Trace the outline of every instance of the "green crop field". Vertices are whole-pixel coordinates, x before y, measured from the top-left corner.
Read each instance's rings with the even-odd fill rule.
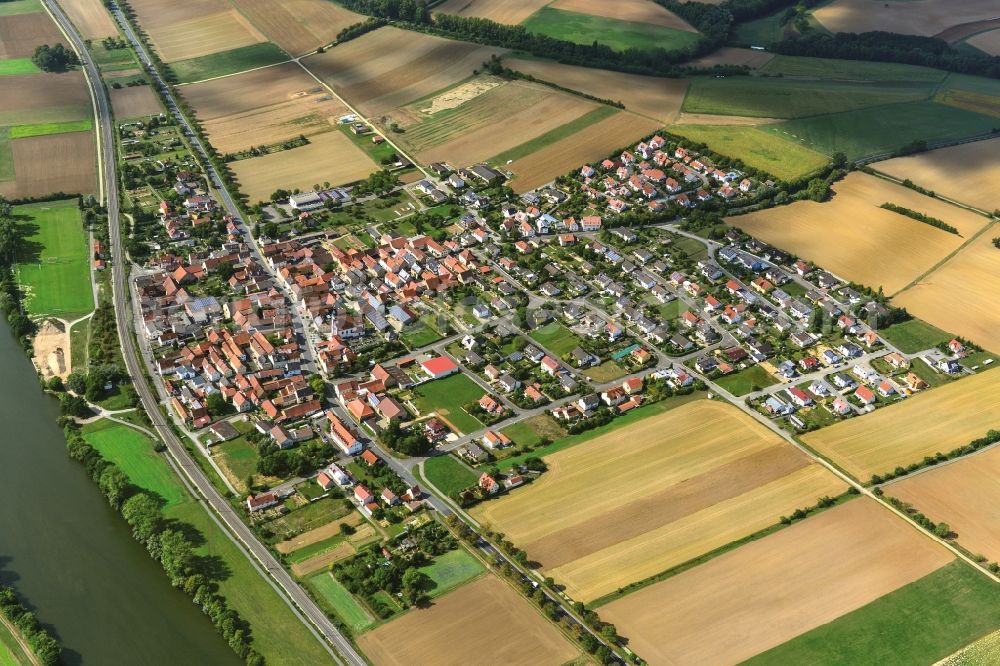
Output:
[[[32,315],[55,315],[68,319],[88,313],[94,306],[90,277],[90,254],[76,199],[18,206],[14,207],[14,214],[25,235],[20,243],[17,271],[18,279],[27,293],[26,306]]]
[[[826,665],[875,664],[886,666],[934,663],[1000,626],[1000,599],[993,582],[961,561],[956,560],[932,573],[833,621],[810,631],[743,663],[749,666],[796,664],[822,664]]]
[[[741,396],[772,385],[778,382],[770,374],[758,365],[754,365],[742,371],[718,378],[716,382],[723,388],[736,396]]]
[[[10,181],[15,180],[15,173],[12,148],[9,139],[9,129],[6,127],[0,127],[0,182]]]
[[[790,119],[929,99],[934,91],[934,84],[918,83],[887,83],[879,84],[752,77],[706,78],[693,78],[683,105],[683,112]],[[889,113],[882,109],[884,115],[897,120],[906,116],[902,111]]]
[[[321,599],[327,603],[345,623],[349,627],[357,634],[373,624],[373,619],[369,614],[354,598],[347,589],[328,572],[323,572],[308,579],[308,584]]]
[[[998,123],[996,118],[932,102],[924,101],[792,120],[778,125],[762,126],[762,130],[799,141],[810,148],[829,155],[839,151],[854,159],[897,150],[918,140],[933,141],[956,139],[990,132]]]
[[[766,172],[782,180],[791,180],[808,174],[819,169],[830,161],[827,156],[777,135],[763,131],[755,127],[743,126],[675,125],[667,128],[669,132],[709,146],[713,151],[739,159],[748,165]]]
[[[39,73],[42,71],[28,58],[15,58],[17,59],[0,60],[0,76],[9,75],[25,75]]]
[[[420,320],[402,331],[401,337],[409,349],[414,350],[431,344],[443,338],[436,330],[422,320]]]
[[[554,441],[566,436],[566,430],[552,417],[546,413],[517,422],[505,428],[501,432],[512,440],[516,447],[534,447],[540,444],[543,440]]]
[[[940,666],[990,666],[996,663],[996,654],[1000,654],[1000,629],[977,640],[957,653],[940,662]]]
[[[461,546],[440,556],[434,558],[431,564],[421,567],[419,570],[429,576],[435,585],[429,594],[433,599],[479,576],[486,570],[482,563]]]
[[[559,322],[552,322],[531,332],[529,336],[550,352],[562,358],[567,357],[576,347],[581,346],[583,340]]]
[[[425,478],[443,493],[453,498],[457,497],[459,492],[478,483],[478,474],[467,467],[450,455],[443,455],[429,458],[424,462],[423,471]]]
[[[759,69],[761,72],[773,75],[778,74],[786,76],[854,81],[941,82],[948,76],[947,72],[927,67],[902,64],[792,56],[778,55]]]
[[[912,354],[949,342],[954,336],[934,326],[919,319],[914,318],[877,331],[884,339],[904,353]]]
[[[264,42],[222,52],[170,63],[169,67],[173,72],[179,83],[188,83],[240,72],[289,60],[289,56],[274,43]]]
[[[163,457],[156,455],[148,438],[124,426],[104,421],[112,425],[89,426],[83,434],[101,453],[121,467],[133,484],[171,500],[164,512],[167,518],[189,523],[197,529],[205,541],[196,550],[198,555],[218,558],[229,573],[219,584],[219,591],[236,611],[251,624],[254,648],[263,654],[269,664],[289,666],[304,663],[329,663],[329,655],[226,533],[186,491]]]
[[[589,45],[596,41],[620,51],[632,48],[651,48],[678,49],[694,44],[701,36],[697,33],[662,26],[626,21],[544,7],[520,24],[531,32],[576,43]]]
[[[18,642],[13,633],[9,630],[5,624],[0,623],[0,666],[30,666],[34,663]]]
[[[0,2],[0,16],[8,16],[27,13],[38,12],[43,10],[39,0],[8,0],[4,2]]]
[[[88,131],[92,129],[93,124],[90,118],[73,121],[32,124],[14,126],[9,128],[9,137],[13,139],[56,134],[71,132]]]
[[[459,373],[445,378],[425,383],[414,389],[416,396],[414,403],[422,413],[436,411],[453,425],[464,433],[472,432],[481,428],[483,424],[476,418],[463,409],[464,405],[478,401],[487,391],[463,374]]]
[[[732,34],[732,40],[738,43],[759,46],[765,46],[780,40],[784,37],[785,29],[781,22],[784,10],[773,14],[735,25]]]
[[[517,160],[527,156],[551,144],[571,136],[619,112],[618,108],[602,105],[597,108],[585,114],[574,120],[515,147],[486,161],[499,165],[505,165],[508,160]]]

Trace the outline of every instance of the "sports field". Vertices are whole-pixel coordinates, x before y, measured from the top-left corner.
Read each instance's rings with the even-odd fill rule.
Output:
[[[893,299],[896,304],[908,308],[911,313],[938,327],[944,327],[994,352],[1000,352],[1000,312],[996,306],[997,293],[1000,288],[1000,251],[993,244],[992,239],[1000,235],[996,224],[972,243],[916,284]]]
[[[884,488],[887,494],[908,502],[935,522],[946,522],[957,535],[957,542],[972,553],[985,555],[990,561],[1000,561],[1000,532],[996,528],[1000,523],[1000,449],[994,448],[984,452],[894,483]],[[1000,431],[1000,417],[994,427]]]
[[[835,194],[829,202],[802,201],[727,219],[729,223],[760,239],[807,259],[845,278],[892,294],[943,259],[988,222],[985,218],[883,179],[854,171],[833,186]],[[940,219],[959,229],[961,237],[892,211],[879,208],[886,201]]]
[[[340,132],[329,132],[312,136],[308,145],[235,162],[230,165],[240,184],[240,190],[249,196],[251,202],[268,199],[277,188],[309,190],[317,183],[329,182],[335,185],[343,185],[363,179],[378,169],[370,157]]]
[[[350,25],[364,21],[365,17],[352,12],[329,0],[284,0],[277,2],[270,0],[232,0],[233,4],[259,29],[268,37],[287,52],[296,56],[312,51],[321,46],[333,42],[339,32]]]
[[[652,118],[661,122],[670,122],[677,116],[689,82],[682,79],[672,79],[644,76],[575,66],[539,60],[508,58],[504,60],[505,66],[541,80],[603,99],[621,102],[629,111]]]
[[[478,506],[471,512],[478,521],[503,532],[562,585],[573,599],[593,600],[774,524],[796,508],[814,505],[818,497],[839,495],[846,485],[731,405],[700,400],[645,419],[544,458],[550,470],[533,484],[504,498]]]
[[[415,395],[414,402],[417,408],[424,414],[435,412],[463,433],[475,432],[484,426],[481,422],[463,409],[464,405],[478,401],[487,392],[462,372],[442,379],[429,381],[413,389]]]
[[[164,61],[170,63],[194,58],[251,45],[266,42],[266,38],[239,12],[226,0],[188,0],[183,3],[166,3],[161,0],[131,0],[129,5],[135,12],[139,23],[148,34],[154,47]]]
[[[860,480],[867,481],[871,475],[892,471],[896,466],[919,462],[926,456],[960,447],[998,427],[997,415],[1000,411],[1000,372],[986,371],[919,394],[861,417],[848,420],[803,436],[804,442],[832,460]]]
[[[957,3],[946,0],[897,0],[876,3],[869,0],[835,0],[814,10],[813,15],[821,25],[832,32],[852,32],[883,31],[928,36],[932,36],[959,24],[997,17],[996,0],[965,0]]]
[[[748,165],[766,172],[782,180],[789,180],[803,176],[817,170],[829,162],[827,156],[782,137],[751,126],[735,126],[683,124],[668,126],[667,131],[706,145],[715,152],[739,159]]]
[[[172,62],[170,66],[179,83],[201,81],[211,78],[229,75],[282,62],[288,60],[288,55],[276,45],[269,42],[260,42],[228,50],[219,51],[204,55]]]
[[[309,136],[334,129],[337,119],[348,112],[346,107],[326,92],[320,84],[294,63],[287,63],[181,87],[181,93],[194,110],[213,146],[222,153],[241,151],[253,146],[272,145],[303,135]]]
[[[504,53],[504,49],[476,45],[403,30],[392,27],[385,27],[320,54],[303,60],[305,65],[363,113],[376,118],[415,101],[435,94],[466,79],[492,55]]]
[[[488,575],[438,598],[429,609],[412,611],[359,637],[358,645],[376,666],[407,666],[411,664],[463,664],[482,663],[484,653],[502,655],[504,665],[565,664],[580,653],[531,603],[493,575]],[[398,649],[405,644],[406,650]]]
[[[537,11],[520,24],[529,31],[578,44],[590,44],[596,41],[618,51],[624,51],[631,48],[646,49],[650,48],[679,49],[693,45],[701,36],[673,14],[667,14],[676,26],[671,26],[639,20],[621,20],[607,15],[623,16],[627,14],[617,11],[617,4],[600,5],[596,3],[587,3],[586,8],[581,0],[558,0]],[[652,13],[661,8],[652,3],[642,3],[650,5]],[[584,13],[580,9],[586,9],[591,12],[600,11],[603,15]],[[621,4],[634,7],[636,0],[630,0]]]
[[[1000,166],[995,159],[1000,149],[1000,137],[931,151],[875,163],[872,168],[899,179],[907,179],[939,194],[990,212],[1000,206]],[[969,182],[976,182],[974,187],[969,186]]]
[[[680,663],[735,664],[849,613],[938,569],[954,559],[950,553],[871,500],[860,497],[715,558],[706,563],[602,606],[599,614],[630,639],[630,648],[654,666]],[[861,663],[845,662],[798,661],[793,659],[784,663]]]
[[[914,664],[932,664],[1000,626],[1000,603],[995,583],[962,562],[955,561],[828,624],[817,628],[746,662],[747,666],[782,666],[786,664],[851,664],[868,663],[883,666],[910,666]],[[976,663],[981,666],[995,663],[995,659]]]
[[[434,586],[430,592],[432,598],[438,597],[482,574],[486,571],[485,566],[462,546],[443,555],[435,557],[430,564],[419,569],[430,578]]]
[[[14,214],[24,235],[16,269],[18,280],[27,294],[25,306],[32,315],[54,315],[69,320],[90,312],[94,306],[90,278],[90,256],[81,216],[76,200],[18,206],[14,208]]]

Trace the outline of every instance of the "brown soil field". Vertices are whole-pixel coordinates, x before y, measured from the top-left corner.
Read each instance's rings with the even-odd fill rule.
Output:
[[[939,194],[990,212],[1000,206],[1000,166],[996,159],[1000,146],[1000,137],[926,152],[917,155],[895,158],[871,165],[877,170],[900,179],[908,179]]]
[[[429,609],[412,611],[359,637],[358,645],[376,666],[408,666],[412,664],[459,665],[483,663],[484,654],[501,655],[504,666],[535,666],[541,664],[557,665],[566,663],[579,655],[579,651],[525,599],[493,575],[486,575],[438,598]]]
[[[918,394],[905,400],[860,417],[844,421],[803,436],[804,442],[839,465],[860,480],[867,481],[871,475],[885,473],[899,466],[921,461],[925,456],[950,451],[986,434],[988,430],[1000,427],[1000,371],[986,371]]]
[[[1000,353],[1000,311],[997,306],[997,295],[1000,291],[1000,250],[993,245],[992,239],[999,235],[998,227],[994,226],[932,273],[922,278],[920,282],[893,298],[895,304],[905,307],[913,314],[937,326],[971,340],[995,353]]]
[[[234,5],[258,28],[273,41],[286,51],[296,56],[312,51],[321,46],[333,42],[340,31],[353,24],[363,21],[365,17],[352,12],[329,0],[283,0],[279,3],[272,0],[232,0]]]
[[[340,525],[344,523],[355,526],[362,522],[362,517],[360,513],[353,511],[351,513],[326,525],[307,531],[291,539],[276,544],[275,549],[282,553],[289,553],[307,546],[337,535],[341,532]]]
[[[347,540],[343,541],[331,550],[292,565],[291,569],[294,575],[301,577],[305,576],[328,567],[333,564],[354,555],[357,551],[357,545],[370,540],[377,534],[371,524],[365,523]]]
[[[506,53],[504,49],[480,46],[407,31],[391,27],[385,27],[305,60],[306,66],[364,114],[370,116],[378,116],[442,90],[467,78],[494,54]]]
[[[709,54],[686,63],[688,66],[709,68],[718,65],[745,65],[755,69],[762,67],[773,59],[775,54],[769,52],[735,47],[722,47]]]
[[[625,21],[657,25],[692,32],[698,32],[685,21],[656,3],[649,0],[616,0],[612,2],[603,2],[599,0],[556,0],[548,5],[553,9],[580,13]]]
[[[501,530],[566,588],[571,597],[589,601],[773,524],[796,508],[814,504],[818,497],[842,493],[845,484],[734,407],[720,402],[698,401],[644,420],[545,458],[550,471],[529,487],[472,510],[478,521]]]
[[[134,86],[109,90],[114,112],[116,118],[123,119],[152,115],[160,113],[162,109],[158,98],[150,86]]]
[[[153,44],[162,59],[169,62],[198,57],[266,41],[265,37],[240,13],[224,0],[187,0],[182,3],[168,3],[163,0],[131,0],[130,5],[134,10],[143,29],[148,33]]]
[[[339,117],[348,112],[347,108],[334,97],[326,92],[321,85],[294,63],[286,63],[231,76],[184,86],[180,89],[185,98],[195,110],[198,118],[213,145],[222,153],[241,151],[255,145],[272,145],[304,134],[308,136],[332,130]]]
[[[103,72],[102,77],[108,81],[112,81],[116,79],[129,78],[142,74],[142,70],[138,68],[132,69],[118,70],[107,72]]]
[[[519,24],[552,0],[447,0],[434,9],[434,13],[443,13],[469,17],[486,18],[500,23],[513,25]]]
[[[98,40],[111,36],[118,36],[118,31],[116,25],[101,0],[64,0],[59,4],[66,12],[73,23],[85,39],[94,39]]]
[[[96,157],[96,146],[93,132],[75,132],[11,140],[16,181],[0,183],[0,194],[9,198],[35,197],[58,192],[89,194],[97,192]]]
[[[516,192],[524,192],[554,180],[558,176],[578,168],[585,163],[596,161],[619,149],[626,147],[660,128],[661,124],[654,120],[627,112],[620,112],[592,125],[575,135],[555,142],[504,167],[515,174],[511,186]]]
[[[31,57],[34,53],[36,47],[46,43],[52,45],[59,43],[67,45],[60,31],[46,12],[36,12],[0,17],[0,42],[4,51],[4,57],[9,59]],[[9,82],[5,79],[5,85]]]
[[[685,96],[689,81],[627,74],[617,72],[566,65],[550,62],[510,58],[505,60],[506,66],[545,81],[600,98],[621,102],[629,111],[655,119],[665,124],[673,121],[679,112]]]
[[[995,29],[987,32],[983,32],[968,39],[967,43],[991,55],[1000,56],[1000,29]]]
[[[974,35],[996,28],[1000,28],[1000,17],[991,19],[961,24],[951,27],[934,36],[938,38],[953,43]]]
[[[874,2],[870,0],[836,0],[817,9],[812,13],[822,25],[832,32],[862,32],[883,30],[897,33],[930,36],[936,35],[951,27],[966,23],[997,17],[997,0],[964,0],[957,2],[950,0],[898,0]]]
[[[994,448],[984,452],[894,483],[884,488],[888,494],[910,503],[935,522],[946,521],[956,534],[958,543],[973,553],[983,554],[993,561],[1000,560],[1000,499],[1000,449]]]
[[[422,123],[407,128],[407,133],[400,135],[400,141],[414,152],[416,159],[422,163],[442,161],[464,165],[476,163],[518,146],[576,119],[597,108],[597,104],[573,95],[562,93],[540,85],[521,82],[511,82],[492,89],[452,110],[440,121],[436,121],[434,115],[426,116]]]
[[[616,625],[620,633],[630,638],[630,648],[654,666],[681,664],[736,664],[861,607],[932,572],[953,560],[951,554],[869,498],[858,498],[720,556],[702,565],[600,607],[601,618]]]
[[[758,238],[810,260],[840,276],[876,289],[882,286],[887,294],[895,293],[945,257],[988,222],[983,217],[875,176],[854,172],[833,186],[835,196],[828,202],[803,201],[726,219],[729,223]],[[962,236],[955,235],[880,207],[885,201],[941,219],[957,228]]]
[[[92,107],[86,83],[81,72],[71,72],[62,74],[40,74],[20,76],[6,76],[2,79],[5,89],[17,91],[17,94],[0,94],[0,125],[12,125],[77,120],[92,117]]]
[[[240,190],[248,195],[251,201],[267,200],[277,188],[310,190],[315,183],[329,182],[335,185],[351,183],[366,177],[379,167],[343,133],[337,131],[312,136],[308,145],[267,155],[234,162],[230,165],[240,184]]]

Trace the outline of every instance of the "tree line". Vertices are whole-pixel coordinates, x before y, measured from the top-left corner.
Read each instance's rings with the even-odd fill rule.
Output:
[[[127,475],[114,463],[106,459],[86,441],[72,424],[68,424],[64,432],[70,457],[82,464],[88,475],[98,486],[112,508],[120,513],[132,529],[133,536],[165,570],[173,586],[187,593],[210,619],[235,652],[250,666],[264,666],[264,657],[253,648],[250,625],[229,604],[218,591],[219,565],[213,558],[198,555],[193,535],[200,535],[195,527],[167,517],[163,510],[163,500],[154,494],[133,485]]]
[[[910,209],[889,202],[885,202],[879,207],[906,216],[918,221],[943,230],[951,234],[960,235],[957,228],[944,222],[944,221]]]
[[[19,601],[13,588],[5,585],[0,585],[0,612],[21,634],[27,642],[32,651],[44,666],[52,666],[58,662],[62,649],[60,644],[40,623],[35,614],[30,611]]]

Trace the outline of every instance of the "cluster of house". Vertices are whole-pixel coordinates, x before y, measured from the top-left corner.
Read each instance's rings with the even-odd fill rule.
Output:
[[[335,463],[321,470],[315,479],[323,490],[328,491],[333,488],[337,487],[345,490],[353,488],[352,496],[362,513],[371,516],[375,509],[379,508],[379,501],[386,508],[390,508],[403,505],[411,512],[417,512],[422,506],[423,491],[417,486],[409,487],[401,497],[387,487],[383,488],[377,496],[363,484],[356,483],[349,473]],[[360,454],[360,461],[371,468],[382,463],[381,459],[369,449]]]
[[[634,206],[641,206],[655,212],[663,209],[666,201],[673,201],[686,208],[695,208],[699,202],[710,200],[715,196],[728,200],[751,191],[755,184],[738,171],[723,171],[679,145],[670,152],[665,139],[657,135],[636,145],[632,150],[625,150],[614,159],[608,158],[597,164],[584,165],[579,172],[581,183],[580,190],[592,201],[600,202],[611,212],[620,214]]]
[[[619,414],[627,412],[642,404],[642,393],[644,389],[644,381],[642,377],[628,377],[619,385],[612,386],[599,393],[592,393],[581,396],[575,401],[552,410],[552,414],[555,418],[566,421],[573,421],[591,416],[595,412],[602,407],[613,408]]]
[[[159,203],[159,218],[168,238],[174,242],[191,237],[193,228],[213,222],[218,208],[216,200],[206,192],[200,176],[190,171],[180,171],[176,175],[172,188],[184,200],[180,206],[174,206],[164,200]],[[232,217],[227,214],[222,217],[228,225],[232,225]]]

